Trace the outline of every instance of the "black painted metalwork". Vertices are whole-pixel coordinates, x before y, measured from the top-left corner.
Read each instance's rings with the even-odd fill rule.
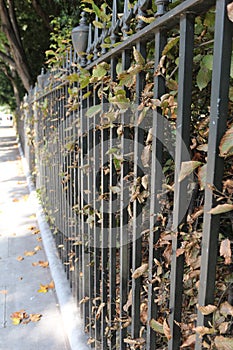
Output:
[[[110,23],[95,24],[103,20],[96,16],[94,24],[82,16],[79,29],[85,29],[86,43],[85,54],[69,52],[62,67],[38,77],[38,84],[25,99],[29,107],[25,111],[25,126],[33,114],[35,119],[35,144],[38,170],[37,185],[40,189],[42,202],[47,212],[61,259],[73,294],[79,306],[83,320],[83,327],[89,338],[91,348],[107,350],[137,348],[150,350],[159,349],[167,340],[150,326],[153,319],[161,323],[162,318],[172,334],[166,346],[170,350],[178,350],[184,341],[181,327],[184,292],[183,270],[187,268],[183,254],[176,253],[184,242],[184,236],[188,231],[187,219],[190,185],[187,179],[180,181],[179,177],[182,163],[190,159],[190,131],[193,97],[193,86],[196,73],[192,68],[195,49],[194,36],[195,17],[206,14],[216,4],[213,72],[212,78],[209,133],[207,167],[207,182],[221,191],[224,160],[218,156],[219,143],[227,127],[228,99],[232,45],[232,24],[227,17],[226,7],[230,0],[189,0],[178,2],[163,0],[152,1],[148,0],[118,2],[114,0]],[[202,306],[214,304],[219,218],[208,213],[216,202],[212,192],[206,187],[203,225],[200,276],[198,295],[198,303]],[[166,58],[163,51],[168,39],[177,40],[176,60],[179,64],[172,73],[178,76],[177,91],[172,95],[177,103],[177,118],[172,120],[163,116],[163,110],[158,106],[139,121],[144,88],[152,101],[158,101],[166,95],[170,78],[163,71]],[[134,101],[134,106],[118,108],[114,102],[114,94],[119,74],[123,72],[127,75],[132,66],[137,70],[133,78],[131,91],[126,85],[117,87],[125,98]],[[169,198],[172,209],[169,214],[163,199],[166,180],[163,170],[164,164],[168,157],[175,165],[173,187],[174,191]],[[108,72],[103,78],[93,77],[88,85],[81,81],[69,82],[64,76],[74,77],[83,72],[91,74],[99,65]],[[205,316],[197,310],[197,326],[207,326],[212,315]],[[147,266],[142,274],[131,276],[142,265]],[[202,339],[197,336],[195,350],[201,350]],[[89,119],[86,114],[94,106],[99,108]],[[25,144],[26,155],[31,156],[29,146]],[[167,252],[160,241],[164,235]],[[105,97],[107,92],[112,98],[109,103]],[[139,198],[142,191],[147,193],[144,199]],[[148,159],[146,163],[143,153],[146,149]],[[150,66],[145,74],[144,64]],[[166,272],[166,276],[160,276],[162,269]],[[21,140],[27,139],[22,131]],[[162,264],[166,252],[167,262]],[[163,292],[168,297],[162,301]],[[124,13],[118,13],[121,5]]]

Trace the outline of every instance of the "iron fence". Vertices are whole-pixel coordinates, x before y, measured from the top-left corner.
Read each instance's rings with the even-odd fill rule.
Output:
[[[222,191],[225,162],[219,155],[219,144],[231,119],[232,106],[229,102],[230,70],[232,51],[232,24],[227,16],[227,6],[231,1],[187,0],[180,1],[136,1],[133,7],[126,1],[118,4],[115,0],[109,23],[96,16],[94,29],[89,25],[86,54],[77,55],[70,50],[62,67],[38,77],[38,83],[25,99],[24,117],[34,135],[27,134],[36,155],[37,185],[73,294],[81,310],[84,330],[88,333],[90,346],[99,349],[169,349],[192,348],[199,349],[211,342],[218,333],[216,326],[214,332],[203,331],[202,325],[210,329],[213,313],[203,312],[202,306],[215,305],[222,300],[215,288],[220,278],[218,273],[220,216],[208,213],[216,204],[216,190]],[[196,165],[199,170],[205,163],[205,184],[200,172],[191,172]],[[205,55],[214,62],[209,66],[200,61]],[[87,25],[83,14],[80,24]],[[108,10],[101,15],[108,16]],[[226,290],[230,289],[226,281]]]

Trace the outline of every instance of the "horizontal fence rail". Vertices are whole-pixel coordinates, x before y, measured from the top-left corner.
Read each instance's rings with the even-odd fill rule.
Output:
[[[133,6],[129,1],[112,2],[113,6],[91,7],[82,14],[79,29],[87,33],[86,51],[75,53],[70,49],[63,64],[50,72],[41,74],[36,85],[25,99],[22,108],[24,127],[18,130],[32,168],[35,164],[37,191],[43,204],[73,294],[81,310],[84,331],[88,334],[88,344],[95,349],[186,349],[219,348],[223,341],[230,349],[232,326],[228,324],[224,332],[220,324],[229,322],[232,286],[229,242],[232,238],[232,207],[228,207],[230,214],[215,215],[210,211],[219,204],[232,206],[232,194],[229,185],[233,179],[232,155],[221,156],[222,140],[232,122],[233,106],[230,86],[232,82],[232,42],[233,26],[227,15],[227,6],[231,1],[186,0],[182,1],[135,1]],[[228,311],[220,313],[223,303]]]

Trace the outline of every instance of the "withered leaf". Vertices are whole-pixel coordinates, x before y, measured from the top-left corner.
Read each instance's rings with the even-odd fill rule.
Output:
[[[80,300],[79,304],[82,304],[87,302],[90,298],[86,296],[87,297],[85,297],[81,300]]]
[[[40,230],[38,229],[34,229],[32,233],[34,235],[41,233],[40,232]]]
[[[172,338],[170,328],[168,324],[166,319],[164,319],[163,326],[164,333],[168,340],[170,340]]]
[[[40,289],[37,291],[40,293],[47,293],[49,289],[53,289],[55,286],[53,281],[49,282],[51,283],[45,285],[41,284],[40,285]]]
[[[210,214],[214,215],[228,212],[233,210],[233,204],[229,204],[225,203],[227,204],[222,204],[218,205],[210,210],[209,213]]]
[[[132,289],[130,289],[128,296],[127,302],[126,303],[123,307],[123,310],[126,312],[128,312],[129,307],[132,305]]]
[[[30,321],[35,322],[41,321],[40,320],[42,316],[42,314],[37,313],[35,314],[30,314]]]
[[[225,264],[227,265],[231,264],[232,260],[231,245],[231,243],[229,239],[227,239],[229,238],[225,239],[221,242],[220,249],[220,256],[223,256],[225,259]]]
[[[102,310],[105,306],[105,303],[101,303],[98,308],[96,315],[96,320],[98,320],[100,318]]]
[[[233,306],[226,301],[220,305],[220,313],[225,316],[230,315],[228,316],[233,316]]]
[[[24,254],[26,256],[32,256],[36,254],[36,252],[34,251],[25,251]]]
[[[40,266],[44,268],[47,268],[49,266],[49,262],[47,261],[40,261],[36,262],[33,262],[32,265],[35,266]]]
[[[20,261],[24,260],[24,257],[20,256],[19,257],[18,255],[17,260]]]
[[[0,290],[0,294],[6,295],[8,292],[8,291],[4,289],[5,290]]]
[[[233,348],[233,338],[230,338],[222,336],[216,336],[214,341],[215,345],[216,346],[218,350],[232,350]]]
[[[201,337],[207,334],[211,334],[215,333],[215,329],[214,328],[210,328],[203,326],[198,326],[193,329],[195,332],[200,334],[200,338]]]
[[[131,345],[138,346],[143,346],[141,345],[145,344],[145,339],[143,338],[129,339],[131,338],[125,338],[124,341],[124,343]]]
[[[34,249],[36,252],[43,249],[42,248],[42,247],[38,245],[38,247],[37,245]]]
[[[190,334],[181,346],[180,348],[183,348],[188,347],[193,344],[195,344],[196,338],[196,334],[191,334],[191,336]]]
[[[227,331],[229,326],[229,322],[224,322],[220,324],[219,327],[220,334],[225,334]]]
[[[145,263],[143,264],[134,271],[132,275],[132,278],[136,279],[143,275],[148,269],[148,265],[149,264]]]
[[[28,319],[29,317],[25,310],[23,308],[22,310],[14,312],[10,315],[10,317],[12,321],[13,325],[19,325],[24,319],[24,321]]]
[[[233,22],[233,2],[232,2],[227,5],[227,9],[228,17],[231,22]]]
[[[188,176],[198,167],[201,165],[202,165],[202,163],[198,161],[186,161],[181,163],[181,168],[178,181],[180,182],[182,181]]]
[[[210,305],[210,304],[206,306],[198,306],[199,311],[204,315],[208,315],[212,313],[217,310],[217,307],[214,305]]]

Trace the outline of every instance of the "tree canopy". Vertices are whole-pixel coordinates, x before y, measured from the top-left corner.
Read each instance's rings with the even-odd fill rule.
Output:
[[[60,0],[0,0],[0,75],[1,79],[0,88],[0,104],[8,104],[13,108],[19,105],[21,99],[25,91],[29,91],[41,69],[46,63],[45,52],[49,46],[51,35],[53,32],[53,22],[54,18],[58,18],[60,23],[60,28],[65,27],[67,22],[76,24],[79,13],[79,0],[71,0],[67,2]]]

